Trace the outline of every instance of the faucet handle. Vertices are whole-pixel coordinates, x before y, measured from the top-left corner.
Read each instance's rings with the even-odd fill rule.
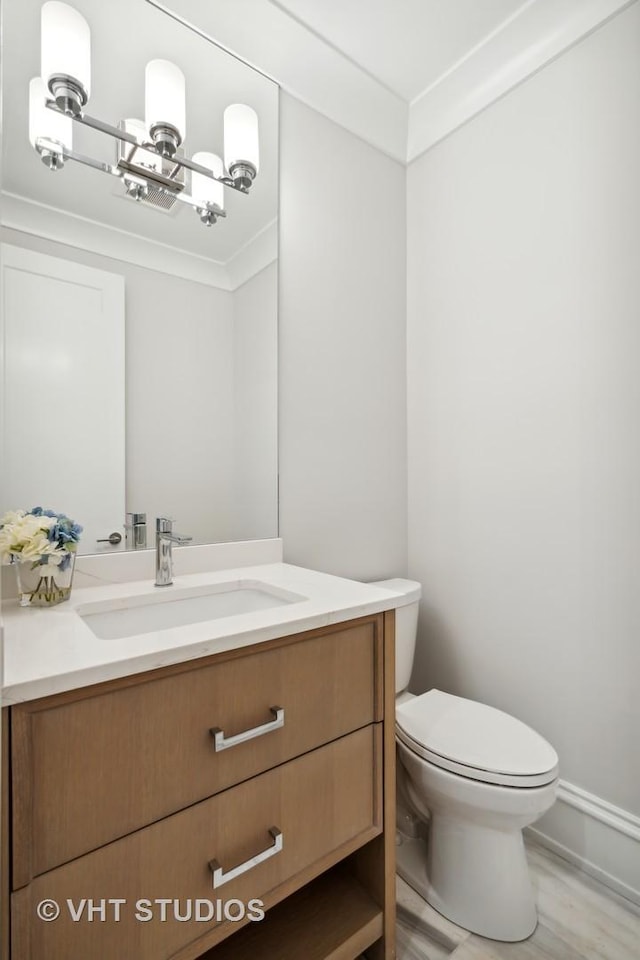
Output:
[[[125,527],[128,527],[141,524],[146,524],[146,513],[134,512],[126,512],[126,520]]]
[[[172,533],[173,518],[163,517],[156,517],[156,533]]]

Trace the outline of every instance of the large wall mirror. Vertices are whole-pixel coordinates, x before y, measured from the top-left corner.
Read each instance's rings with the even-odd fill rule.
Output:
[[[202,151],[224,156],[224,110],[231,104],[246,104],[258,114],[259,170],[247,194],[224,187],[224,217],[207,226],[201,216],[213,207],[178,201],[163,189],[135,189],[136,182],[67,158],[60,169],[51,170],[29,141],[29,82],[41,74],[41,0],[3,0],[3,131],[0,227],[2,285],[3,421],[0,512],[39,505],[66,513],[85,527],[79,553],[115,552],[135,545],[125,532],[126,514],[147,514],[147,544],[152,547],[155,516],[173,517],[176,531],[200,543],[277,537],[277,297],[278,87],[274,83],[145,0],[70,0],[70,5],[84,17],[91,30],[91,88],[83,114],[116,127],[120,121],[145,120],[145,67],[152,60],[169,60],[184,74],[186,110],[183,155],[187,161]],[[86,124],[71,120],[73,153],[115,166],[119,142]],[[169,160],[146,154],[152,184],[154,171],[166,176]],[[184,196],[197,196],[193,170],[182,167]],[[123,536],[119,543],[108,541],[113,533]]]

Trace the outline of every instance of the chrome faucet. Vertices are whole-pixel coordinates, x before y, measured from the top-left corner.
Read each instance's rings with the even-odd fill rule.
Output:
[[[125,528],[126,534],[126,545],[128,549],[146,549],[147,543],[146,513],[126,512],[126,519]]]
[[[155,587],[167,586],[173,584],[172,555],[172,545],[185,543],[191,541],[193,537],[174,534],[172,530],[173,520],[165,517],[157,517],[156,522],[156,572]]]

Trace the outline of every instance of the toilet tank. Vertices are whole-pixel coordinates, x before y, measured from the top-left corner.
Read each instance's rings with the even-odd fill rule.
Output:
[[[396,695],[407,688],[410,680],[413,664],[417,630],[419,603],[421,595],[421,586],[418,582],[399,578],[382,581],[378,581],[371,584],[403,595],[402,605],[396,608],[395,614],[396,620],[395,638],[396,652]]]

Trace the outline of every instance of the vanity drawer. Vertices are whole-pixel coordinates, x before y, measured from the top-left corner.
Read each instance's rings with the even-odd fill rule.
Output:
[[[296,875],[302,883],[381,832],[381,725],[375,723],[221,793],[190,808],[47,873],[12,895],[12,956],[25,960],[88,960],[111,960],[128,957],[138,960],[192,960],[237,925],[226,922],[180,922],[174,919],[174,900],[182,916],[196,900],[221,901],[261,899],[270,907],[290,891],[284,885]],[[275,827],[281,831],[282,849],[214,890],[210,860],[218,860],[223,875],[274,845],[269,829]],[[68,900],[76,911],[83,899],[97,905],[104,901],[122,899],[119,922],[114,920],[113,906],[105,903],[105,920],[71,919]],[[45,899],[53,899],[62,907],[59,918],[51,924],[37,919],[36,906]],[[137,901],[151,901],[152,921],[136,920]],[[161,907],[154,902],[162,898],[170,900],[166,922],[159,920]]]
[[[205,666],[202,661],[156,673],[151,680],[139,675],[134,683],[122,681],[17,706],[12,709],[13,802],[13,890],[27,883],[29,879],[312,749],[380,719],[381,617],[370,617],[343,627],[279,642],[278,646],[239,656],[223,656]],[[270,710],[277,707],[284,711],[284,726],[279,726]],[[242,743],[232,739],[247,730],[256,734]],[[218,745],[210,730],[219,728]]]

